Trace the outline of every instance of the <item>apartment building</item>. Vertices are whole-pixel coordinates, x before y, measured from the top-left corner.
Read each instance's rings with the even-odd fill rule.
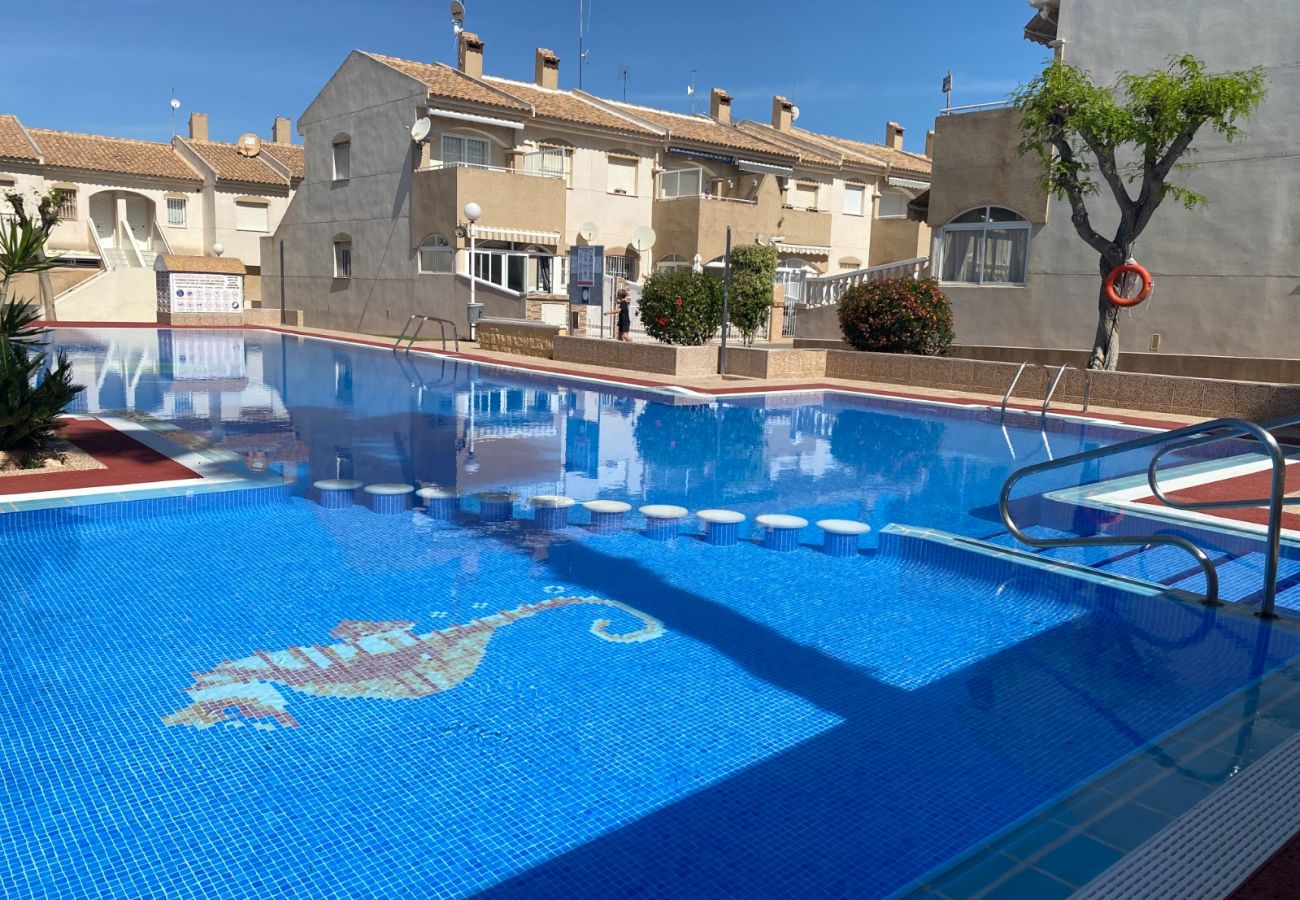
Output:
[[[1170,56],[1190,52],[1205,60],[1212,72],[1263,66],[1269,96],[1244,126],[1246,135],[1229,144],[1204,127],[1193,145],[1195,150],[1172,180],[1208,197],[1209,207],[1187,210],[1171,197],[1164,202],[1135,246],[1135,258],[1155,276],[1153,298],[1121,315],[1121,367],[1139,370],[1290,381],[1300,376],[1300,273],[1296,261],[1300,221],[1293,198],[1300,193],[1300,71],[1293,37],[1300,32],[1300,6],[1290,0],[1244,0],[1231,6],[1200,0],[1157,0],[1137,5],[1116,0],[1031,0],[1036,10],[1024,36],[1107,84],[1124,71],[1141,72],[1166,66]],[[957,338],[967,354],[1019,360],[1036,351],[1054,351],[1053,359],[1080,361],[1093,342],[1098,302],[1098,257],[1076,234],[1067,202],[1042,195],[1037,158],[1017,154],[1021,123],[1015,109],[987,109],[939,116],[935,127],[933,185],[928,198],[928,220],[934,230],[934,266],[953,305]],[[1088,200],[1095,226],[1104,234],[1115,227],[1114,204],[1105,192]]]
[[[38,197],[57,187],[63,196],[59,222],[47,243],[63,264],[50,275],[58,318],[103,321],[153,321],[156,309],[152,265],[158,254],[209,256],[220,254],[241,260],[247,269],[246,296],[259,297],[260,237],[275,229],[303,172],[303,148],[293,144],[289,120],[277,117],[269,139],[232,144],[208,140],[206,115],[192,114],[189,135],[164,143],[27,127],[13,115],[0,115],[0,194],[19,193],[33,214]],[[36,298],[40,289],[33,283],[20,285],[15,294]],[[10,215],[9,204],[0,204],[0,216]]]
[[[276,233],[263,244],[266,305],[302,310],[309,325],[393,334],[413,312],[444,316],[465,326],[471,262],[464,204],[477,202],[483,213],[474,227],[476,294],[488,314],[523,318],[535,309],[530,298],[561,297],[567,286],[566,255],[571,245],[603,245],[608,272],[635,282],[658,268],[719,266],[729,224],[735,241],[772,243],[779,250],[783,272],[836,273],[914,255],[929,242],[925,225],[906,219],[906,203],[929,185],[929,159],[902,150],[902,128],[892,127],[889,146],[867,145],[808,132],[793,125],[798,112],[788,100],[774,97],[770,123],[733,122],[727,92],[712,90],[708,115],[686,115],[606,99],[559,86],[560,60],[550,50],[536,50],[532,83],[484,74],[484,44],[476,35],[460,34],[457,65],[406,60],[358,50],[349,55],[298,121],[307,157],[303,180]],[[655,231],[654,245],[637,244],[647,225]]]

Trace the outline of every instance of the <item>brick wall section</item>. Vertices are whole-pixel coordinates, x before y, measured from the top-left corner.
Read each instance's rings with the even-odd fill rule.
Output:
[[[554,360],[601,366],[632,371],[684,376],[705,376],[717,373],[717,345],[682,347],[663,344],[631,343],[605,339],[558,336],[554,340]]]
[[[539,321],[526,322],[505,320],[484,319],[480,321],[476,330],[479,347],[487,350],[548,359],[552,357],[555,339],[563,330],[558,326],[544,324]]]

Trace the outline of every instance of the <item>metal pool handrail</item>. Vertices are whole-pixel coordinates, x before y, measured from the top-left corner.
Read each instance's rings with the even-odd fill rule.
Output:
[[[1014,389],[1027,368],[1044,368],[1041,365],[1029,360],[1027,360],[1021,363],[1006,392],[1003,398],[1000,409],[1000,415],[1004,417],[1011,396]]]
[[[406,351],[410,350],[426,322],[433,321],[439,324],[442,346],[442,350],[446,351],[446,326],[451,325],[455,351],[459,353],[459,341],[458,328],[453,321],[439,317],[430,315],[413,314],[408,319],[393,345],[393,351],[397,352],[403,341],[406,341]],[[408,338],[407,333],[412,323],[418,320],[420,323]]]
[[[1242,419],[1225,418],[1151,435],[1029,466],[1016,471],[1004,482],[999,499],[1000,516],[1012,535],[1025,544],[1041,548],[1072,546],[1107,546],[1165,544],[1178,547],[1193,556],[1204,572],[1206,580],[1205,604],[1219,606],[1217,570],[1203,550],[1188,539],[1165,534],[1052,538],[1032,538],[1015,523],[1009,508],[1011,493],[1016,484],[1028,476],[1050,470],[1143,448],[1168,445],[1155,455],[1148,469],[1148,482],[1158,500],[1173,508],[1220,508],[1249,505],[1265,501],[1212,501],[1199,504],[1181,504],[1166,496],[1158,487],[1158,461],[1169,451],[1242,435],[1259,440],[1265,447],[1273,468],[1272,488],[1269,500],[1269,520],[1264,591],[1259,617],[1275,618],[1276,578],[1280,548],[1281,509],[1284,505],[1285,458],[1272,430],[1300,423],[1300,417],[1261,424]]]
[[[1065,374],[1066,370],[1076,368],[1071,364],[1067,362],[1061,365],[1047,392],[1040,413],[1040,418],[1044,418],[1048,413],[1051,401],[1057,389]],[[1083,380],[1082,403],[1082,412],[1087,412],[1089,404],[1090,392],[1090,378],[1086,369],[1081,372]]]

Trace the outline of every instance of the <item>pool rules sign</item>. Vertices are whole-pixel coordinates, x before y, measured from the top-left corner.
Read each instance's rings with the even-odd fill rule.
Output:
[[[243,276],[234,274],[171,272],[157,272],[157,289],[158,311],[164,313],[241,314],[244,308]]]
[[[604,267],[603,262],[604,246],[574,246],[569,249],[569,269],[568,296],[570,304],[603,306]]]

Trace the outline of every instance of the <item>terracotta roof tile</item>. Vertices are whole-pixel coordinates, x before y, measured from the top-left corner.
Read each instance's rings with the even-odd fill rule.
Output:
[[[658,133],[614,113],[569,91],[546,89],[530,84],[486,75],[484,81],[491,83],[532,105],[537,116],[550,119],[587,125],[616,131],[624,134],[656,136]]]
[[[732,125],[725,125],[713,119],[700,116],[691,116],[610,101],[605,101],[612,106],[625,110],[630,114],[647,120],[669,130],[672,138],[695,143],[787,158],[796,158],[795,152],[787,147],[767,142]]]
[[[880,144],[870,144],[832,136],[816,134],[797,130],[800,135],[827,142],[843,149],[849,153],[890,164],[894,171],[907,172],[930,177],[932,165],[931,161],[925,156],[898,150]]]
[[[45,164],[51,166],[166,178],[194,182],[200,180],[198,173],[184,161],[170,144],[40,129],[28,129],[29,133],[41,151]]]
[[[38,161],[39,157],[25,136],[18,119],[12,115],[0,115],[0,157],[14,159]]]
[[[751,121],[743,121],[740,126],[746,131],[757,134],[761,139],[768,140],[781,145],[790,147],[798,156],[802,162],[831,166],[840,166],[843,154],[840,149],[821,143],[807,140],[804,135],[798,135],[805,138],[802,142],[798,142],[769,125]],[[805,145],[810,143],[822,148],[820,152]]]
[[[302,145],[267,143],[263,145],[262,152],[268,154],[288,168],[294,181],[301,181],[305,176],[305,153]]]
[[[243,262],[237,258],[226,257],[173,255],[159,255],[155,261],[155,268],[160,271],[223,274],[246,274],[246,268]]]
[[[361,51],[365,55],[424,83],[433,95],[523,112],[531,111],[526,103],[512,99],[501,92],[444,64],[436,63],[430,64]]]
[[[184,143],[206,162],[214,168],[219,180],[259,184],[286,185],[287,179],[260,157],[246,157],[239,152],[237,146],[233,144],[185,139]]]

